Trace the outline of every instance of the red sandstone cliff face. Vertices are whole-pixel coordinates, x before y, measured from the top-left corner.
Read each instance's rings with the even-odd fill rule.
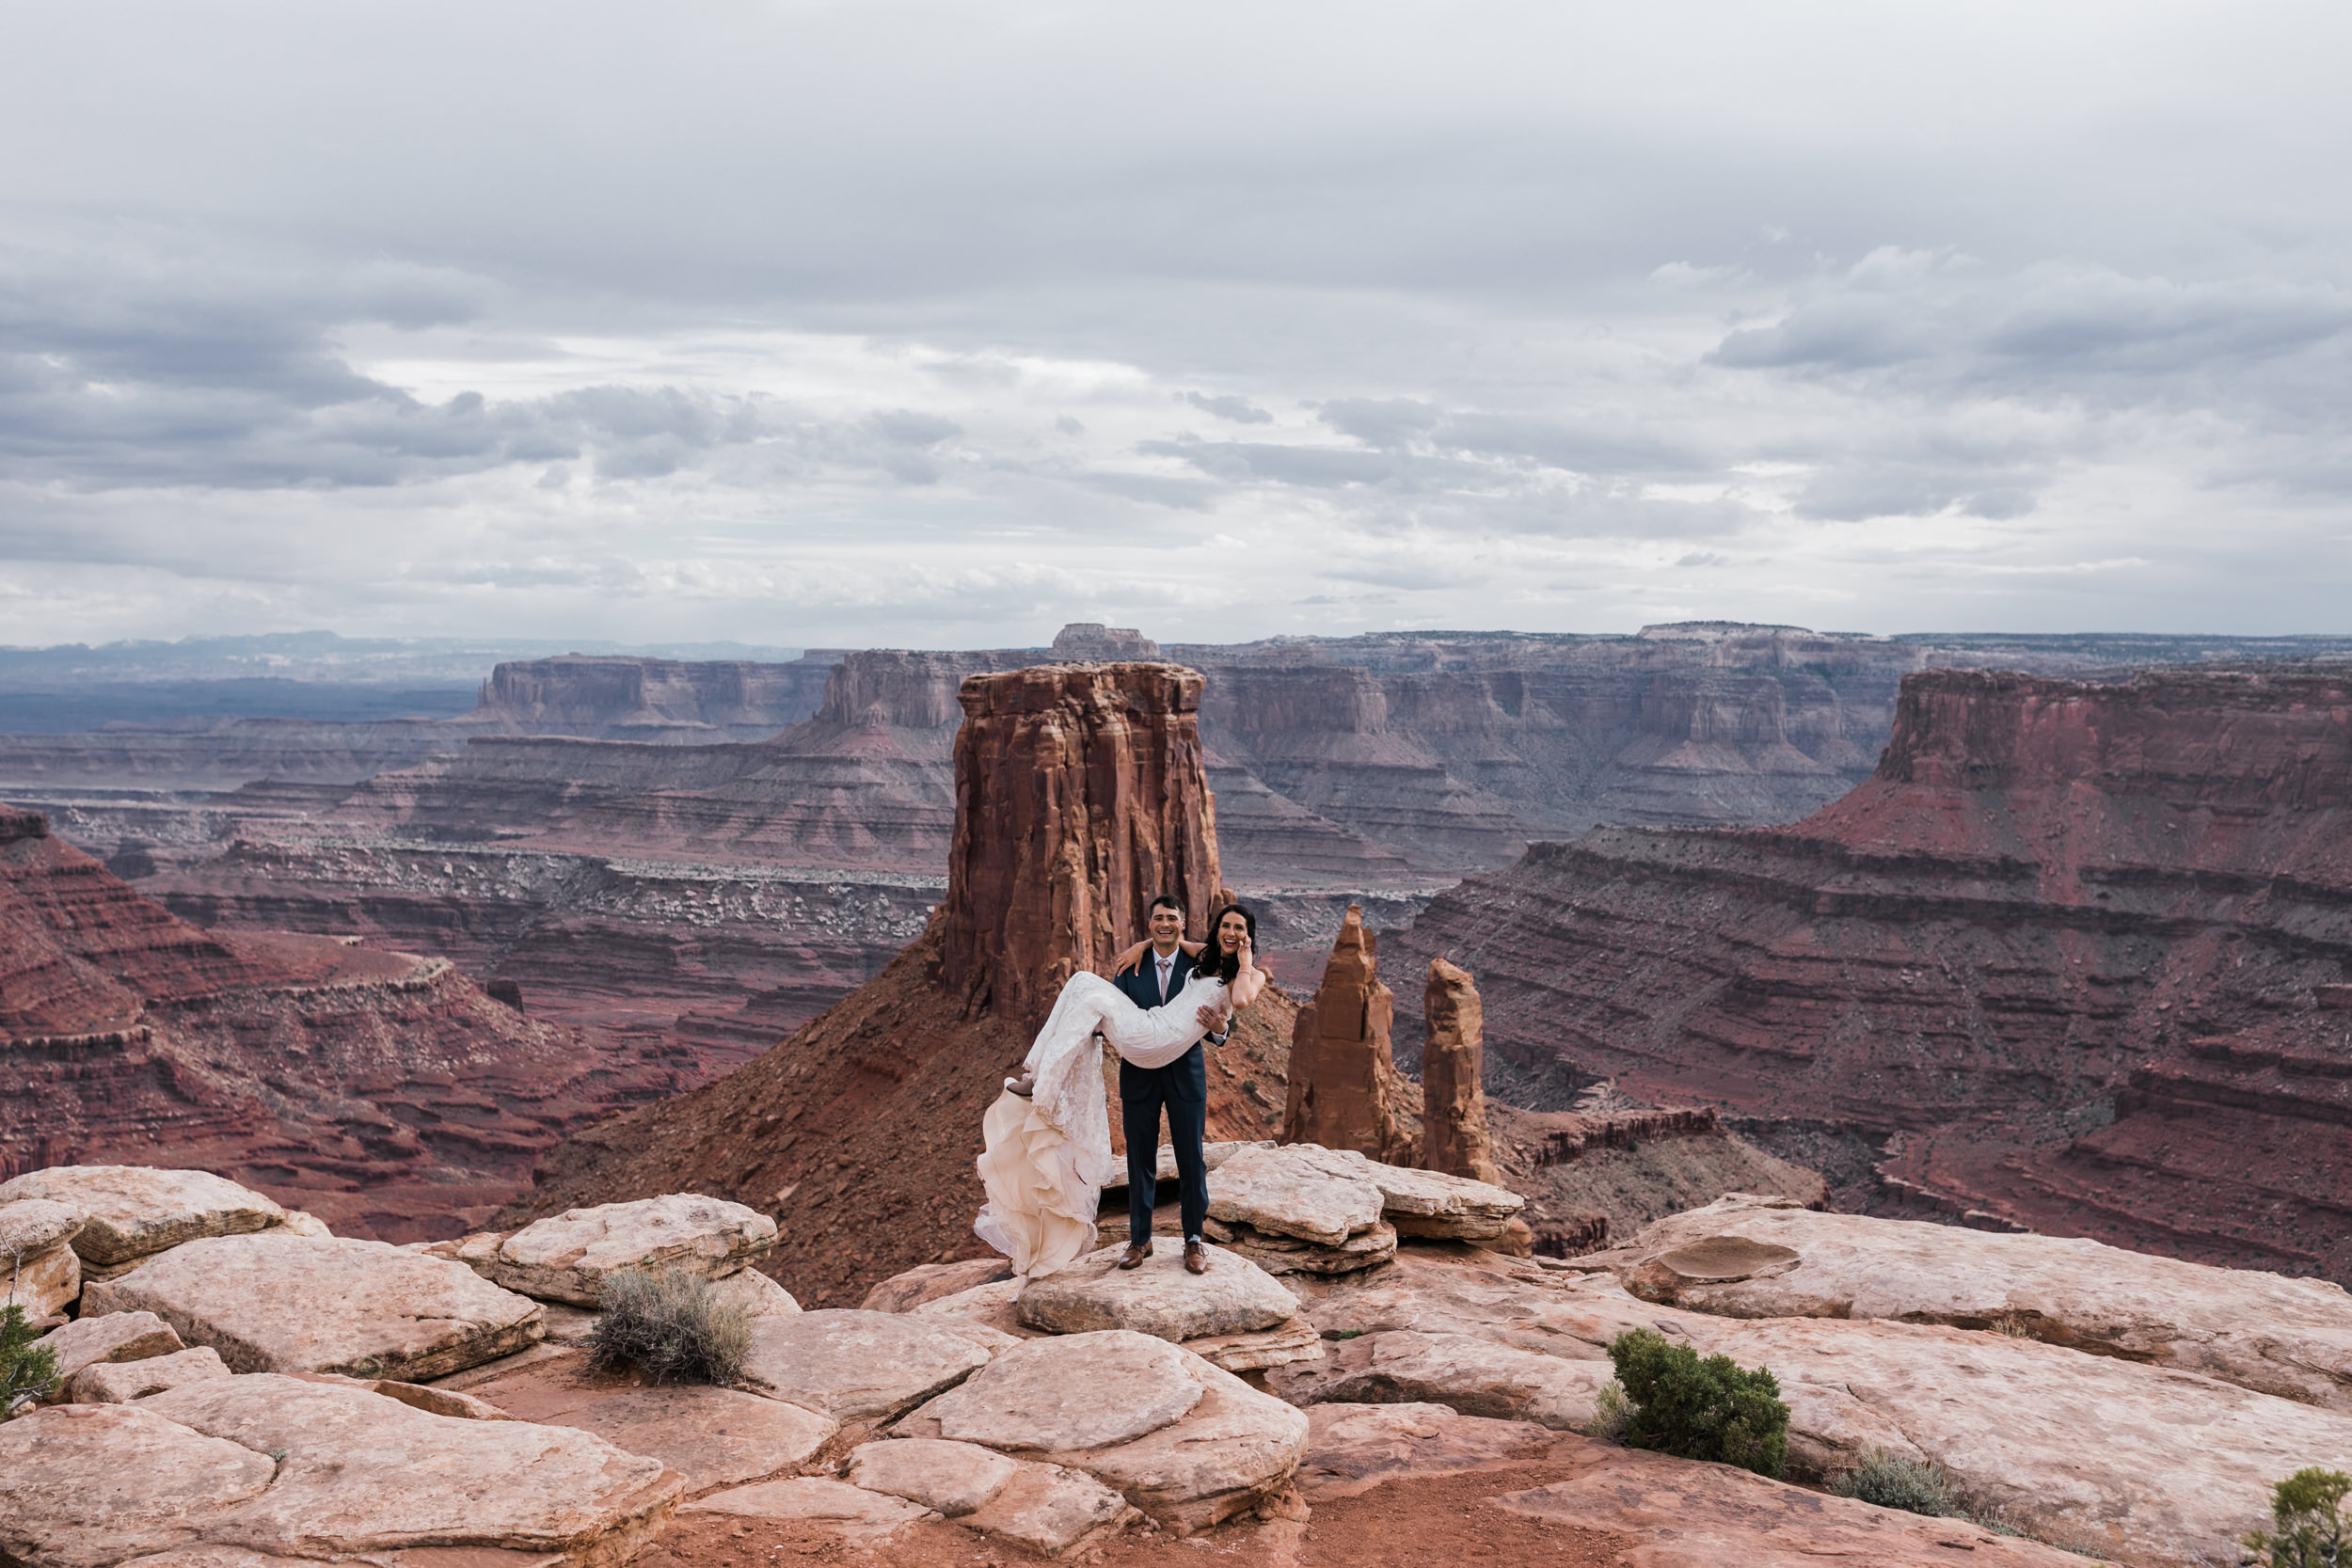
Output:
[[[320,1214],[340,1231],[404,1241],[448,1233],[465,1209],[477,1218],[516,1194],[537,1150],[619,1099],[642,1099],[675,1088],[679,1076],[660,1055],[526,1020],[457,977],[445,963],[307,937],[205,932],[174,917],[49,833],[40,816],[0,806],[0,1048],[9,1063],[10,1093],[0,1097],[0,1171],[89,1161],[194,1165],[222,1171]]]
[[[1707,1100],[1753,1117],[1855,1129],[1878,1140],[1897,1186],[1849,1191],[1849,1199],[1985,1211],[2014,1222],[2208,1259],[2345,1275],[2352,1259],[2314,1242],[2314,1196],[2277,1182],[2267,1218],[2244,1183],[2245,1159],[2191,1132],[2220,1076],[2205,1040],[2312,1015],[2318,989],[2352,978],[2352,678],[2340,672],[2277,669],[2147,674],[2114,686],[1942,671],[1907,680],[1891,744],[1873,779],[1813,818],[1782,831],[1597,831],[1571,844],[1534,846],[1517,866],[1445,894],[1396,945],[1415,958],[1442,954],[1477,971],[1485,999],[1489,1088],[1550,1089],[1550,1104],[1586,1075],[1609,1073],[1644,1097]],[[2313,1073],[2270,1069],[2300,1085],[2239,1104],[2272,1167],[2313,1161],[2338,1141]]]
[[[820,656],[787,664],[740,661],[683,661],[645,657],[573,656],[501,663],[483,686],[476,712],[460,722],[526,734],[569,734],[619,739],[763,738],[811,717],[824,691],[830,662]]]
[[[975,1170],[981,1115],[1023,1057],[1053,989],[1079,963],[1095,964],[1140,935],[1149,898],[1166,888],[1203,918],[1217,878],[1216,829],[1195,730],[1200,677],[1169,665],[1037,668],[972,677],[961,689],[966,722],[955,751],[958,816],[948,893],[926,933],[874,979],[755,1061],[687,1095],[596,1125],[549,1151],[532,1196],[505,1216],[510,1222],[580,1204],[691,1188],[735,1198],[775,1213],[790,1244],[777,1249],[785,1283],[811,1305],[853,1305],[873,1282],[914,1264],[982,1252],[968,1227],[982,1197]],[[1210,1135],[1251,1138],[1271,1132],[1294,1005],[1272,990],[1243,1016],[1211,1074]]]

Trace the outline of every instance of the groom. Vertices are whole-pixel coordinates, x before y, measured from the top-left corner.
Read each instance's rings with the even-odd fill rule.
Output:
[[[1151,1256],[1160,1122],[1164,1105],[1180,1179],[1180,1211],[1184,1240],[1184,1266],[1194,1275],[1207,1272],[1207,1257],[1201,1236],[1209,1202],[1202,1146],[1206,1114],[1205,1055],[1199,1042],[1164,1069],[1144,1069],[1120,1061],[1120,1088],[1129,1179],[1130,1243],[1118,1266],[1131,1271]],[[1166,894],[1153,900],[1149,912],[1150,949],[1132,967],[1114,977],[1114,983],[1141,1008],[1154,1010],[1177,995],[1196,965],[1180,945],[1185,925],[1183,906]],[[1196,1013],[1206,1043],[1221,1045],[1229,1034],[1227,1015],[1205,1004]]]

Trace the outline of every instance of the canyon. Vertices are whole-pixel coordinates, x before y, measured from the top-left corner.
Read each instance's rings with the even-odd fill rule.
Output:
[[[1480,976],[1489,1092],[1540,1106],[1603,1080],[1632,1099],[1711,1104],[1766,1147],[1828,1171],[1842,1207],[2085,1237],[2204,1261],[2352,1279],[2338,1173],[2345,1169],[2344,1085],[2352,1072],[2352,678],[2340,669],[2271,667],[2156,672],[2103,683],[1948,670],[1906,678],[1887,749],[1870,779],[1808,819],[1777,829],[1607,829],[1532,848],[1518,863],[1444,893],[1394,942],[1407,963],[1443,955]],[[1400,996],[1400,1042],[1415,1024]]]

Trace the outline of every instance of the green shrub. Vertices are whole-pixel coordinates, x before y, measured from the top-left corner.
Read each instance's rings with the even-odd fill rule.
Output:
[[[650,1374],[658,1382],[696,1382],[725,1386],[738,1381],[750,1350],[752,1315],[748,1307],[724,1302],[710,1281],[680,1270],[668,1268],[658,1275],[630,1269],[606,1275],[599,1288],[601,1313],[593,1332],[591,1365],[600,1368],[632,1366]]]
[[[2273,1507],[2275,1530],[2256,1530],[2244,1541],[2251,1561],[2265,1568],[2335,1568],[2352,1560],[2345,1543],[2345,1522],[2340,1508],[2347,1493],[2352,1493],[2352,1475],[2308,1466],[2274,1486]]]
[[[1581,1429],[1585,1435],[1603,1441],[1622,1444],[1633,1413],[1633,1408],[1621,1384],[1613,1379],[1599,1387],[1596,1396],[1595,1414]]]
[[[1883,1507],[1934,1517],[1954,1517],[1961,1513],[1949,1478],[1932,1463],[1907,1460],[1880,1449],[1867,1453],[1860,1467],[1836,1478],[1828,1488],[1835,1494]]]
[[[56,1381],[55,1350],[36,1343],[40,1335],[29,1325],[24,1306],[11,1304],[0,1309],[0,1419],[14,1412],[19,1404],[47,1392]]]
[[[1725,1463],[1776,1479],[1785,1465],[1788,1407],[1778,1399],[1777,1382],[1766,1368],[1744,1370],[1721,1354],[1702,1360],[1693,1350],[1648,1330],[1637,1329],[1619,1334],[1608,1347],[1619,1382],[1635,1408],[1625,1431],[1625,1445],[1698,1460]]]

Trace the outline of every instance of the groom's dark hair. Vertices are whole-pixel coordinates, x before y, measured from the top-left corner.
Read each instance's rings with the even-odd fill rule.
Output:
[[[1182,916],[1184,911],[1183,903],[1172,895],[1163,894],[1153,898],[1146,912],[1165,906],[1175,911]]]

